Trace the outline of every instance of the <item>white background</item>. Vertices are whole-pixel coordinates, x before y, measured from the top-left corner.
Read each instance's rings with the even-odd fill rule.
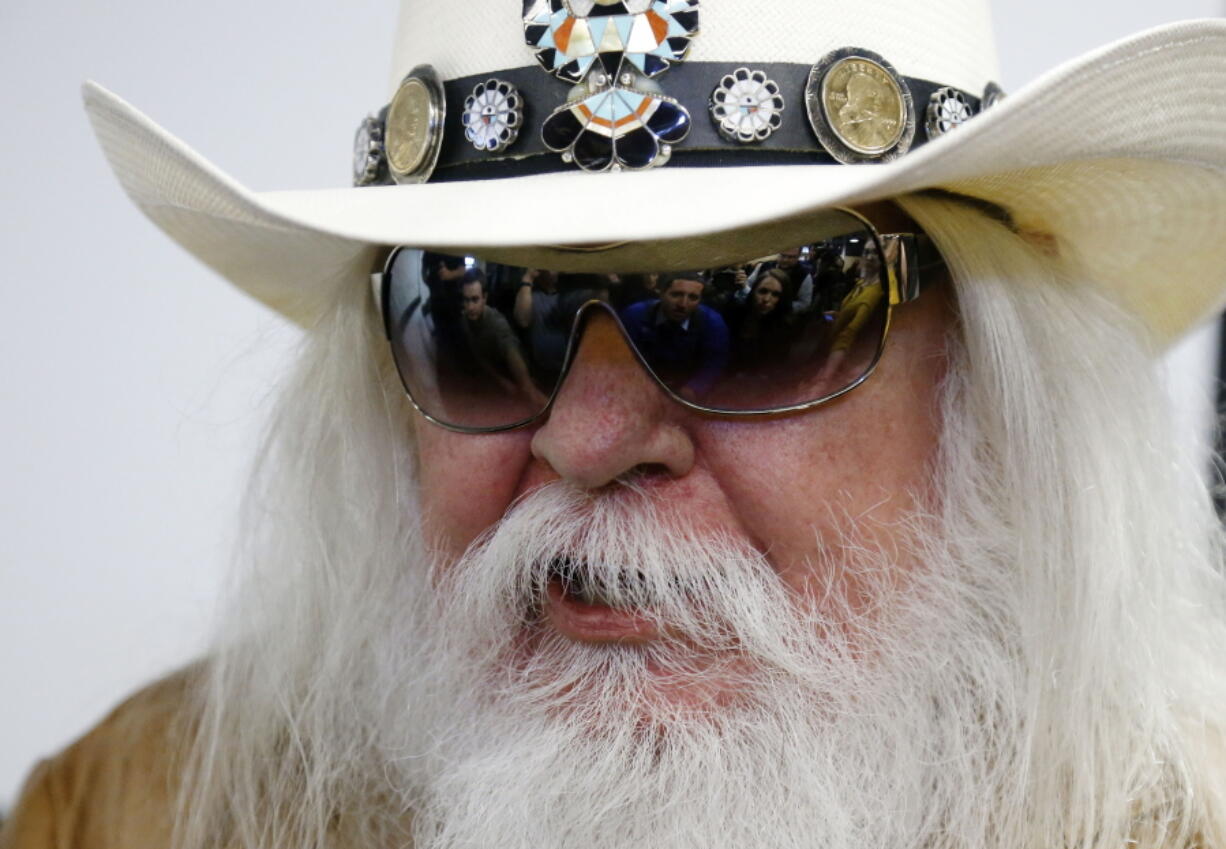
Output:
[[[227,0],[195,5],[143,0],[64,4],[6,0],[0,6],[0,322],[0,671],[0,809],[10,804],[28,767],[81,733],[129,690],[189,660],[200,650],[228,558],[231,519],[253,439],[296,333],[201,266],[151,226],[122,195],[93,140],[79,102],[79,82],[91,76],[149,113],[243,183],[261,190],[347,185],[352,133],[358,119],[386,97],[396,0],[357,0],[306,14],[302,2]],[[1220,0],[993,0],[1005,88],[1012,91],[1060,61],[1143,28],[1172,20],[1218,14]],[[1183,406],[1194,409],[1208,398],[1197,362],[1212,357],[1212,338],[1204,338],[1172,368],[1187,386],[1177,390]]]

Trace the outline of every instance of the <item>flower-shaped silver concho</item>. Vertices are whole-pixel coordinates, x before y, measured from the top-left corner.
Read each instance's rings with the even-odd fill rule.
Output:
[[[762,142],[781,126],[785,103],[778,85],[762,71],[740,68],[721,79],[711,96],[711,114],[721,135],[727,139],[744,143]]]
[[[504,150],[514,143],[517,138],[522,121],[522,98],[513,84],[497,79],[491,79],[475,86],[471,94],[466,98],[461,118],[466,138],[478,150],[494,153]]]
[[[369,115],[362,123],[355,134],[353,168],[353,182],[355,186],[374,185],[387,180],[386,160],[383,147],[383,120],[378,115]]]
[[[950,87],[943,87],[932,94],[927,110],[926,130],[930,139],[943,135],[962,125],[973,116],[973,111],[965,96],[959,91]]]
[[[1006,94],[999,84],[994,82],[990,82],[986,85],[984,93],[981,98],[981,112],[993,107],[1002,101],[1006,98]]]

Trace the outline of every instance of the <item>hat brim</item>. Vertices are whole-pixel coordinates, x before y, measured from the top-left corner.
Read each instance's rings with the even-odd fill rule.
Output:
[[[809,165],[702,168],[665,167],[648,172],[593,175],[576,171],[487,181],[283,192],[251,192],[117,96],[91,82],[82,91],[97,136],[125,191],[151,220],[201,260],[259,300],[301,325],[311,325],[344,282],[370,270],[381,246],[403,244],[485,254],[520,264],[583,264],[592,246],[615,245],[600,253],[600,262],[677,268],[695,265],[716,246],[727,255],[780,247],[803,229],[806,212],[834,205],[856,205],[938,187],[999,203],[1023,226],[1054,233],[1086,257],[1093,277],[1146,323],[1158,344],[1165,345],[1222,304],[1226,290],[1226,105],[1226,20],[1205,20],[1169,25],[1123,40],[1059,67],[951,133],[889,164],[850,166]]]

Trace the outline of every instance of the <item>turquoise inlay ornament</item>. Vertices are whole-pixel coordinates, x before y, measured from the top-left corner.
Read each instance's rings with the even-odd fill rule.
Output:
[[[542,67],[565,81],[580,83],[598,60],[604,74],[611,79],[618,79],[627,61],[640,73],[652,78],[667,69],[672,62],[682,61],[698,28],[698,0],[525,0],[524,20],[526,42],[533,48]]]
[[[524,0],[525,39],[543,68],[560,79],[577,84],[567,104],[554,111],[546,120],[541,134],[545,145],[585,170],[640,169],[666,162],[674,144],[686,137],[691,125],[690,113],[675,100],[655,91],[655,86],[643,79],[657,76],[686,57],[692,37],[698,33],[698,0]]]
[[[690,117],[687,111],[673,99],[661,95],[617,87],[604,89],[556,110],[545,122],[542,133],[544,144],[587,171],[601,171],[613,168],[640,169],[665,163],[671,153],[671,145],[681,141],[690,131]]]

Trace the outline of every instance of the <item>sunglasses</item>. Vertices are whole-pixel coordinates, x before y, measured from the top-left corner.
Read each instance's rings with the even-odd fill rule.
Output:
[[[737,263],[723,258],[705,268],[662,271],[611,269],[598,273],[512,266],[469,255],[451,255],[405,247],[393,248],[373,280],[396,368],[412,403],[425,418],[439,426],[466,433],[489,433],[527,426],[546,415],[575,358],[586,322],[601,312],[613,317],[625,341],[645,370],[674,401],[700,413],[728,417],[768,416],[808,410],[846,394],[868,378],[881,357],[895,306],[918,298],[922,279],[944,264],[926,236],[916,233],[881,234],[863,215],[848,209],[830,209],[814,214],[808,243]]]

